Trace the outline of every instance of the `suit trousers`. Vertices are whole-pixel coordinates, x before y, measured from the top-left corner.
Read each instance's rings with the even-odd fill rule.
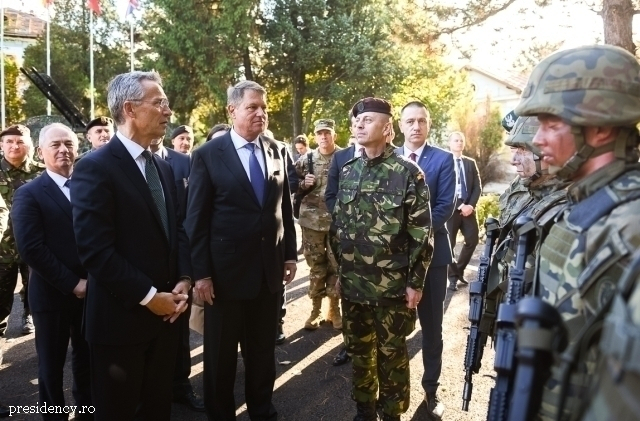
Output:
[[[442,365],[442,353],[443,349],[442,326],[444,311],[444,302],[446,294],[447,272],[447,265],[442,266],[430,266],[427,272],[423,297],[419,303],[417,309],[422,331],[422,353],[424,369],[422,380],[422,384],[423,388],[426,392],[435,393],[439,385],[438,381],[441,373]]]
[[[76,406],[87,406],[92,405],[90,375],[90,360],[89,347],[81,332],[83,309],[83,301],[78,299],[69,301],[69,305],[64,309],[56,311],[33,312],[33,320],[36,328],[35,337],[35,344],[38,360],[38,377],[39,401],[42,405],[45,401],[48,406],[65,406],[65,401],[63,389],[63,375],[69,340],[71,340],[72,348],[71,360],[73,381],[72,392]],[[68,420],[68,414],[42,414],[43,420]],[[83,419],[93,419],[92,415],[85,414]]]
[[[169,421],[171,416],[172,387],[178,342],[179,325],[177,319],[175,323],[164,322],[156,336],[149,342],[132,345],[111,345],[90,343],[92,386],[92,395],[95,408],[95,421]],[[182,314],[180,318],[188,318],[188,315]]]
[[[175,323],[178,324],[178,349],[176,355],[176,360],[173,384],[173,396],[185,396],[193,391],[189,378],[191,373],[190,337],[189,319],[190,309],[177,319]]]
[[[209,421],[231,421],[236,419],[236,408],[234,392],[238,353],[238,343],[242,345],[242,352],[245,368],[245,393],[248,412],[251,421],[277,421],[277,413],[271,401],[276,374],[275,365],[275,333],[278,320],[282,296],[281,291],[272,294],[264,281],[257,297],[244,300],[226,300],[214,299],[213,305],[205,304],[204,351],[204,401]]]
[[[449,232],[451,246],[453,250],[456,245],[456,237],[459,230],[465,239],[459,255],[455,262],[449,265],[448,277],[453,280],[456,279],[462,279],[464,276],[464,272],[472,256],[479,241],[479,230],[477,216],[475,211],[469,216],[462,216],[461,212],[456,209],[452,217],[447,222],[447,228]]]

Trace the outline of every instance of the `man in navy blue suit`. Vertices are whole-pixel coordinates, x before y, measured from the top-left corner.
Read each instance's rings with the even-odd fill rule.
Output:
[[[90,379],[89,347],[81,332],[84,299],[87,287],[87,272],[83,267],[78,256],[74,234],[69,185],[78,146],[78,137],[67,127],[57,122],[40,130],[39,153],[46,167],[46,171],[32,181],[17,190],[14,197],[11,216],[17,246],[21,257],[30,266],[29,300],[35,326],[37,327],[35,344],[38,358],[38,376],[39,402],[45,402],[50,406],[65,406],[63,387],[63,373],[68,344],[70,339],[73,349],[72,355],[73,393],[76,405],[92,405]],[[44,420],[67,420],[69,415],[43,414]],[[74,419],[93,420],[93,415],[78,413]]]
[[[446,223],[454,212],[456,177],[453,155],[448,151],[429,145],[427,141],[431,123],[429,111],[425,105],[417,100],[404,105],[401,112],[400,128],[405,140],[404,145],[396,150],[396,152],[416,162],[424,172],[430,193],[430,201],[434,234],[434,251],[432,261],[427,273],[423,298],[417,307],[422,330],[422,344],[424,371],[422,380],[429,417],[436,420],[440,419],[445,408],[436,395],[442,365],[442,325],[447,282],[447,267],[453,262],[453,258]]]

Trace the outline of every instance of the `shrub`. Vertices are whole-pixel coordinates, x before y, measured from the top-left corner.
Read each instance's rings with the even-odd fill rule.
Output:
[[[487,217],[491,216],[498,219],[499,213],[499,196],[495,194],[490,194],[481,196],[477,204],[476,209],[476,214],[477,212],[479,226],[481,231],[484,232],[484,224]]]

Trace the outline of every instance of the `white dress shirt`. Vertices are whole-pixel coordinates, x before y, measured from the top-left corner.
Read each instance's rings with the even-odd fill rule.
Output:
[[[258,138],[248,141],[242,137],[232,128],[230,131],[231,139],[249,180],[251,181],[249,161],[252,153],[250,149],[245,147],[249,142],[255,144],[255,154],[264,175],[265,173],[265,165],[264,154],[262,150],[262,145]]]
[[[65,186],[65,183],[69,180],[63,176],[53,172],[46,168],[46,172],[60,189],[69,201],[70,199],[70,191],[69,187]]]
[[[422,146],[415,151],[412,151],[405,146],[403,146],[403,156],[410,160],[410,154],[415,153],[416,155],[416,163],[419,161],[422,154],[426,145],[426,141]]]
[[[133,159],[140,170],[146,181],[145,167],[146,169],[146,159],[142,156],[142,152],[145,150],[142,146],[135,142],[129,139],[120,132],[116,132],[118,137]],[[145,306],[153,297],[156,294],[157,290],[156,288],[152,286],[148,293],[139,304]],[[163,196],[164,198],[164,191]]]

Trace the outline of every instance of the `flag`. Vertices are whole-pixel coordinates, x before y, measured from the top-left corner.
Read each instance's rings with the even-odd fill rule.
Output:
[[[127,9],[125,16],[125,18],[132,14],[134,10],[135,10],[139,9],[139,4],[137,0],[129,0],[128,6]]]
[[[91,10],[97,15],[101,15],[101,13],[100,0],[87,0],[87,7]]]
[[[42,0],[43,5],[45,8],[49,8],[54,2],[54,0]]]

